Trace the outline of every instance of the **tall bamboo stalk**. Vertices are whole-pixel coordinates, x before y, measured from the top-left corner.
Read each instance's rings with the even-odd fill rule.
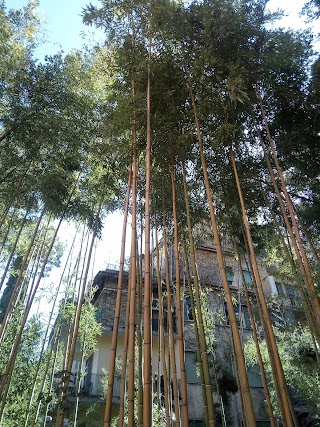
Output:
[[[13,308],[15,299],[19,290],[22,280],[24,271],[28,261],[35,240],[37,236],[40,225],[46,209],[44,206],[39,216],[31,238],[28,247],[24,256],[16,282],[10,299],[8,305],[4,319],[0,328],[0,342],[2,341],[7,324],[7,322]]]
[[[10,218],[9,223],[7,227],[6,231],[1,243],[0,250],[0,257],[4,248],[5,250],[5,245],[6,245],[9,234],[13,223],[17,215],[17,209],[13,209],[13,211]],[[27,214],[27,209],[25,215],[26,216]]]
[[[277,372],[276,373],[279,383],[280,392],[283,406],[284,413],[282,415],[283,420],[289,427],[293,427],[293,423],[289,403],[289,397],[287,391],[287,387],[275,339],[269,316],[268,309],[265,298],[260,273],[258,267],[251,235],[249,223],[246,212],[242,193],[233,151],[231,146],[230,151],[231,159],[239,197],[242,213],[243,221],[245,226],[247,239],[248,241],[251,258],[253,264],[254,274],[258,288],[259,297],[261,304],[262,310],[267,332],[270,342]]]
[[[183,236],[183,241],[187,279],[189,290],[194,328],[195,335],[196,351],[199,370],[201,386],[202,390],[202,401],[204,407],[205,419],[205,423],[206,427],[209,426],[209,419],[207,399],[206,391],[206,387],[204,373],[202,358],[201,354],[202,354],[200,341],[199,334],[198,323],[195,309],[196,305],[194,298],[191,277],[190,272],[190,268],[187,249],[185,240],[185,236]]]
[[[120,317],[122,293],[123,277],[125,253],[126,234],[129,203],[131,183],[132,169],[130,164],[128,183],[123,223],[121,246],[120,263],[116,299],[116,304],[115,308],[113,328],[110,352],[110,358],[108,376],[108,382],[106,398],[106,403],[104,417],[104,425],[109,427],[111,422],[112,398],[113,394],[114,378],[117,347],[119,323]]]
[[[159,252],[158,235],[157,224],[155,224],[155,240],[156,248],[157,270],[157,282],[158,288],[159,310],[159,346],[162,365],[162,368],[164,387],[165,413],[166,413],[166,426],[170,427],[171,423],[169,403],[168,389],[168,378],[166,362],[166,347],[165,343],[164,322],[163,320],[164,316],[163,307],[163,303],[162,284],[161,280],[160,259]],[[158,382],[160,385],[161,390],[161,379],[159,369],[158,372]],[[156,220],[156,214],[155,216],[155,222]],[[159,397],[160,400],[160,394]]]
[[[253,332],[253,336],[256,348],[261,377],[262,379],[265,394],[266,398],[269,415],[271,427],[276,427],[276,424],[274,416],[273,411],[268,384],[265,372],[264,366],[260,349],[257,329],[253,312],[251,304],[250,297],[248,289],[244,275],[241,258],[238,245],[234,233],[233,238],[234,246],[236,253],[242,281],[245,293],[248,310],[252,327]]]
[[[182,407],[181,409],[182,417],[182,421],[184,426],[188,426],[189,424],[188,406],[187,395],[187,386],[185,364],[184,336],[183,335],[183,319],[181,305],[180,272],[180,258],[179,253],[178,230],[177,210],[176,203],[176,194],[174,172],[174,166],[172,163],[171,168],[172,197],[172,206],[174,225],[174,238],[175,260],[175,272],[176,294],[177,319],[178,331],[179,357],[180,362],[181,382]]]
[[[128,427],[134,427],[134,410],[135,388],[134,380],[135,378],[135,336],[136,292],[136,267],[137,263],[136,248],[136,243],[137,233],[136,229],[137,219],[137,163],[136,140],[136,122],[135,109],[133,110],[132,131],[132,149],[133,153],[132,168],[132,211],[131,234],[131,255],[130,259],[131,261],[130,290],[128,290],[130,297],[129,331],[128,344]],[[132,82],[133,99],[135,99],[135,93],[134,82]]]
[[[27,166],[26,170],[20,178],[17,185],[12,193],[10,198],[3,213],[0,218],[0,229],[1,229],[6,219],[8,213],[14,201],[18,195],[22,184],[27,175],[30,168],[33,162],[33,158]]]
[[[46,379],[51,359],[52,353],[55,348],[55,359],[56,357],[57,347],[58,347],[61,330],[61,325],[62,319],[60,316],[59,323],[55,327],[55,331],[51,341],[52,342],[46,364],[41,383],[40,388],[39,396],[43,395]],[[68,256],[61,274],[60,279],[50,314],[48,325],[49,326],[51,322],[59,293],[65,274],[68,264],[72,264],[70,263],[76,237],[77,232],[75,235],[69,251]],[[37,403],[32,420],[31,419],[30,427],[34,427],[38,417],[42,400],[42,398],[38,398]],[[64,301],[64,306],[65,306],[67,299],[65,296]],[[70,268],[69,270],[68,278],[70,275]],[[52,386],[51,383],[49,393]],[[27,425],[27,422],[24,424]],[[52,364],[55,365],[55,363]]]
[[[62,389],[62,393],[58,408],[57,415],[56,427],[63,427],[64,413],[61,409],[61,403],[66,401],[67,397],[67,393],[69,381],[71,373],[73,360],[75,351],[82,309],[83,302],[86,286],[89,271],[93,249],[97,233],[98,224],[98,220],[102,205],[103,198],[104,194],[102,193],[95,221],[88,255],[87,259],[86,266],[83,278],[79,291],[77,304],[74,322],[72,335],[70,349],[68,353],[66,368],[66,374],[63,379]]]
[[[142,260],[142,233],[143,235],[142,226],[142,212],[141,210],[140,225],[140,245],[141,251],[139,254],[138,245],[138,239],[137,242],[137,300],[137,336],[138,358],[138,425],[139,427],[143,425],[143,351],[142,328],[142,287],[143,283]]]
[[[128,347],[129,329],[130,305],[131,296],[129,287],[131,283],[131,272],[132,268],[131,267],[132,261],[130,261],[129,275],[128,279],[127,290],[126,313],[125,318],[125,328],[123,340],[122,366],[120,389],[119,410],[119,427],[124,427],[125,405],[126,378],[127,366]]]
[[[32,387],[31,393],[29,397],[28,408],[26,415],[24,426],[27,427],[29,421],[30,411],[35,391],[36,385],[37,380],[41,365],[43,356],[45,349],[47,339],[51,326],[51,322],[53,317],[54,309],[56,305],[60,290],[63,280],[65,273],[71,254],[75,240],[74,238],[68,254],[68,256],[63,269],[58,286],[56,290],[54,299],[50,313],[45,334],[44,338],[37,364],[36,373],[35,371]]]
[[[308,260],[304,248],[293,211],[290,198],[287,191],[282,172],[279,165],[274,147],[266,121],[266,125],[269,142],[271,146],[273,157],[279,176],[282,188],[286,198],[287,205],[292,223],[292,227],[291,225],[282,199],[271,163],[269,158],[268,153],[260,132],[259,132],[256,122],[255,125],[256,131],[258,135],[260,144],[263,150],[265,158],[273,185],[276,193],[280,208],[296,254],[299,267],[309,294],[310,299],[315,315],[316,321],[320,327],[320,304],[314,284]]]
[[[290,265],[293,274],[294,280],[299,290],[302,300],[303,305],[308,322],[311,332],[316,338],[320,346],[320,332],[317,327],[313,314],[310,307],[310,302],[307,297],[296,268],[293,258],[287,245],[284,237],[282,233],[276,216],[268,200],[265,199],[269,208],[269,210],[273,218],[279,238],[286,255],[286,257]],[[317,346],[315,346],[315,352],[317,353]]]
[[[198,314],[199,324],[199,335],[201,351],[201,358],[205,383],[206,395],[206,401],[208,408],[208,416],[209,426],[214,426],[214,417],[215,419],[212,391],[207,350],[207,346],[206,342],[201,303],[199,282],[195,256],[195,248],[192,229],[190,210],[186,177],[185,165],[183,163],[183,172],[184,194],[186,209],[190,251],[191,263],[193,275],[195,294]],[[190,296],[192,293],[190,290]]]
[[[149,35],[148,60],[148,64],[147,75],[148,79],[147,88],[147,130],[146,153],[146,179],[145,202],[145,246],[144,269],[144,329],[143,333],[144,341],[144,383],[143,406],[143,427],[151,427],[152,423],[152,342],[151,319],[151,300],[152,294],[151,290],[150,259],[150,196],[151,174],[151,83],[151,31]]]
[[[239,375],[239,381],[242,386],[242,390],[248,427],[254,427],[256,424],[254,411],[246,369],[244,357],[236,317],[234,310],[231,292],[228,283],[221,245],[214,207],[210,187],[209,180],[203,147],[202,138],[195,100],[189,77],[188,79],[188,85],[192,102],[196,127],[202,167],[207,198],[209,206],[211,222],[217,253],[219,266],[229,314],[230,324],[232,335],[233,344],[237,366],[237,371]]]
[[[320,258],[315,247],[313,243],[312,238],[309,232],[305,226],[303,221],[296,206],[292,203],[292,205],[295,215],[296,215],[303,233],[310,247],[315,259],[318,263],[319,267],[320,265]]]
[[[172,379],[173,385],[174,410],[176,419],[176,427],[179,427],[181,422],[180,418],[179,395],[178,383],[177,378],[176,359],[175,350],[174,333],[172,311],[171,292],[170,277],[169,264],[169,260],[167,242],[166,222],[166,218],[165,211],[163,211],[163,243],[165,255],[165,278],[167,298],[167,312],[168,316],[169,336],[169,341],[171,372]]]

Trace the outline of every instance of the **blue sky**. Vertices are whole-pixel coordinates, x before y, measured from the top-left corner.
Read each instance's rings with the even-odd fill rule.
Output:
[[[40,60],[46,55],[51,55],[62,49],[67,52],[75,48],[80,48],[84,41],[81,32],[90,33],[94,33],[94,37],[98,39],[102,36],[102,32],[96,30],[92,27],[85,26],[82,22],[81,13],[82,9],[88,4],[99,5],[99,0],[40,0],[39,14],[42,24],[45,39],[45,43],[39,47],[36,53]],[[6,4],[7,8],[20,8],[28,5],[28,0],[6,0]]]
[[[45,35],[46,42],[38,48],[37,55],[41,61],[46,54],[51,55],[62,49],[67,52],[74,48],[80,48],[84,42],[81,32],[85,32],[88,38],[101,39],[103,36],[102,32],[86,26],[82,23],[81,10],[89,3],[96,5],[100,4],[99,0],[40,0],[40,8],[39,13]],[[282,22],[284,26],[291,26],[297,28],[301,28],[303,21],[298,15],[304,3],[304,0],[269,0],[269,9],[274,10],[280,8],[285,10],[288,16]],[[8,8],[20,8],[27,5],[28,0],[6,0],[6,4]]]

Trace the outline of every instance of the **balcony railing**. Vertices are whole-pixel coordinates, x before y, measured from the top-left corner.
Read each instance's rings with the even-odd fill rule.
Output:
[[[107,388],[107,384],[106,375],[102,374],[89,374],[84,377],[82,386],[82,390],[91,396],[105,397],[106,392]],[[119,378],[114,378],[113,394],[113,398],[120,398],[120,386],[121,382]]]
[[[107,382],[105,374],[100,374],[88,373],[81,379],[79,394],[82,395],[104,398],[106,393],[107,387]],[[114,379],[113,394],[113,399],[119,399],[120,395],[120,386],[121,382],[119,377]],[[69,395],[74,395],[76,392],[76,379],[74,375],[71,375],[69,383],[68,390]],[[61,387],[62,382],[60,377],[56,376],[54,381],[54,385],[58,388]]]

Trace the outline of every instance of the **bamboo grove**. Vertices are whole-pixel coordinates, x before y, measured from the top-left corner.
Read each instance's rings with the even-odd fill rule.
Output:
[[[34,59],[38,28],[37,1],[33,0],[22,11],[10,11],[0,5],[1,45],[1,185],[1,204],[0,395],[0,426],[45,426],[47,414],[53,414],[55,426],[79,425],[80,390],[86,357],[94,350],[100,330],[92,303],[95,251],[107,214],[121,208],[124,213],[119,272],[104,407],[99,426],[189,426],[183,315],[184,292],[190,296],[198,366],[206,426],[228,425],[226,419],[217,420],[217,406],[224,413],[221,385],[218,380],[214,346],[210,342],[204,298],[195,252],[200,228],[214,244],[219,266],[220,282],[229,317],[232,348],[244,427],[256,427],[256,416],[248,379],[245,345],[228,279],[225,257],[225,241],[230,244],[240,272],[271,426],[296,427],[300,425],[296,416],[259,267],[259,259],[269,253],[276,254],[276,262],[299,290],[312,349],[319,365],[320,330],[319,275],[319,135],[320,63],[312,49],[311,33],[280,29],[276,24],[278,16],[267,11],[268,0],[209,0],[184,4],[168,0],[123,0],[116,2],[100,0],[100,6],[89,5],[82,11],[83,23],[103,29],[106,38],[103,45],[46,58],[42,64]],[[113,392],[117,359],[121,302],[127,298],[121,365],[119,416],[114,416]],[[155,288],[159,300],[158,357],[152,352],[152,293]],[[124,271],[127,229],[131,234],[128,288],[124,293]],[[40,296],[46,295],[48,306],[45,322],[35,313]],[[49,285],[49,272],[60,264],[60,278]],[[245,268],[251,272],[252,282],[249,289],[244,274]],[[73,232],[69,242],[62,241],[67,229]],[[74,374],[74,357],[77,352],[80,361]],[[317,15],[317,1],[307,9]],[[70,405],[70,383],[74,385],[74,397]],[[54,386],[57,376],[60,380],[58,389]],[[164,312],[169,318],[164,325]]]

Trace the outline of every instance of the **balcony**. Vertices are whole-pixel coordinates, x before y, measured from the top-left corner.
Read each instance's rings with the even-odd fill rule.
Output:
[[[82,396],[92,397],[96,397],[104,399],[107,387],[106,375],[104,374],[87,373],[81,380],[79,395]],[[113,397],[114,401],[118,401],[120,396],[120,388],[121,382],[120,378],[114,378]],[[76,379],[74,375],[71,375],[69,383],[68,392],[69,396],[74,396],[76,393]],[[56,388],[60,388],[62,384],[61,377],[56,376],[54,380],[54,384]]]
[[[90,396],[92,396],[104,398],[107,387],[106,375],[102,374],[92,374],[88,373],[83,380],[81,390]],[[113,394],[113,398],[118,400],[120,396],[120,388],[121,382],[120,378],[114,378]]]

